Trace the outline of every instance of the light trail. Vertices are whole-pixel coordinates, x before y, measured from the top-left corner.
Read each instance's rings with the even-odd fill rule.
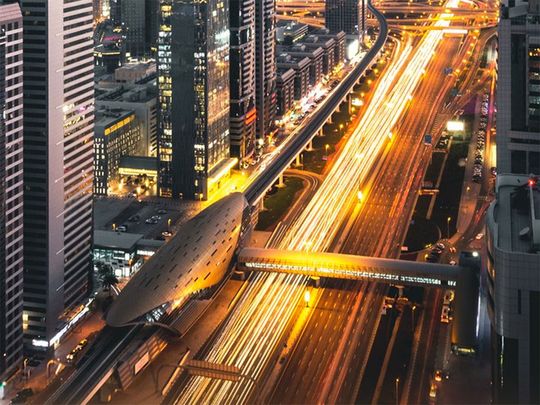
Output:
[[[438,30],[426,34],[416,49],[409,43],[396,49],[397,56],[379,82],[369,106],[319,189],[278,247],[285,249],[309,251],[326,251],[337,231],[337,224],[341,223],[348,212],[347,207],[357,197],[358,185],[364,181],[388,139],[388,135],[404,112],[417,85],[443,36],[442,31]],[[303,296],[308,277],[280,274],[257,273],[251,275],[247,288],[205,357],[205,361],[238,366],[241,371],[257,380],[267,364],[292,315]],[[247,379],[239,383],[193,376],[189,380],[176,403],[182,404],[203,403],[237,404],[246,403],[256,385]],[[441,15],[441,19],[435,24],[448,25],[447,15]],[[449,7],[459,4],[459,0],[452,0],[447,3]]]

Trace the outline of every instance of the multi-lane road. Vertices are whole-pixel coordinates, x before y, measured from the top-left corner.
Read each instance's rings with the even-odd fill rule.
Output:
[[[407,40],[396,49],[397,55],[380,79],[370,103],[357,126],[347,141],[321,186],[304,211],[277,246],[283,248],[308,251],[326,250],[331,248],[340,224],[345,223],[350,216],[350,208],[354,206],[359,185],[366,184],[378,158],[390,142],[399,145],[398,138],[392,132],[411,103],[413,93],[423,79],[427,68],[443,38],[442,31],[431,31],[418,44],[412,39]],[[234,365],[256,380],[262,375],[274,352],[280,348],[292,315],[299,304],[306,288],[306,277],[272,274],[254,274],[250,279],[248,288],[239,303],[202,358],[207,361]],[[177,403],[208,402],[242,403],[248,400],[256,387],[248,381],[242,384],[191,376],[185,386],[178,390]],[[338,366],[335,359],[318,369],[309,368],[309,373],[318,373],[323,379],[317,386],[318,399],[336,395],[329,380]],[[368,291],[360,296],[366,306],[376,310],[371,312],[373,319],[377,318],[377,306],[372,304],[369,297],[381,297],[381,287],[367,287]],[[350,302],[346,298],[339,305],[353,304],[352,310],[362,318],[367,311],[357,311],[363,304],[356,298],[360,295],[353,291]],[[341,334],[337,334],[335,350],[328,350],[328,357],[339,358],[334,355],[336,350],[347,357]],[[384,229],[385,218],[365,213],[372,225]],[[400,179],[401,192],[407,190],[409,179]],[[344,330],[354,331],[353,323],[348,322]],[[306,373],[302,380],[309,378],[308,370],[299,370]],[[314,386],[308,385],[301,395]],[[448,21],[442,20],[436,24],[443,25]],[[398,212],[401,207],[397,204],[394,208]],[[394,174],[397,179],[404,172]],[[408,156],[410,150],[402,153]],[[345,381],[345,375],[339,377]],[[415,139],[418,144],[418,134]]]

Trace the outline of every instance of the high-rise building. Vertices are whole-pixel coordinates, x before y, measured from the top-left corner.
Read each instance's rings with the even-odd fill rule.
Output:
[[[21,0],[24,32],[24,210],[24,313],[26,342],[35,346],[45,348],[57,343],[79,305],[88,294],[91,265],[93,157],[94,105],[94,77],[92,0]]]
[[[149,49],[146,49],[146,0],[120,0],[120,17],[126,52],[126,56],[133,58],[141,58],[149,52]]]
[[[239,158],[241,163],[252,156],[255,150],[256,111],[255,102],[255,0],[230,0],[230,98],[230,133],[231,155]]]
[[[362,35],[367,28],[366,16],[367,10],[367,0],[327,0],[325,3],[325,26],[329,29],[331,33],[336,33],[343,31],[348,35]]]
[[[275,119],[277,99],[276,87],[277,79],[277,70],[275,54],[275,45],[276,26],[275,22],[276,8],[275,0],[262,0],[256,2],[255,8],[256,16],[255,21],[256,59],[255,66],[256,72],[255,76],[256,80],[256,111],[257,115],[256,128],[257,139],[261,140],[273,130]]]
[[[207,199],[212,188],[218,187],[223,177],[230,170],[229,109],[229,5],[227,0],[197,1],[190,2],[175,0],[167,0],[161,2],[161,27],[158,48],[159,126],[158,155],[159,163],[159,191],[161,195],[189,199]]]
[[[498,32],[499,47],[498,62],[497,103],[497,168],[500,173],[536,174],[540,173],[540,15],[539,0],[527,2],[507,0],[507,4],[502,6]]]
[[[540,194],[537,176],[529,177],[529,173],[540,174],[540,1],[534,0],[527,2],[508,0],[502,3],[498,36],[499,44],[497,94],[497,163],[496,200],[491,205],[487,214],[487,257],[488,311],[491,319],[492,333],[492,379],[493,399],[494,403],[540,403]]]
[[[491,319],[492,373],[493,399],[495,403],[540,403],[540,306],[540,191],[537,178],[504,174],[498,176],[496,187],[496,201],[492,203],[487,214],[487,271],[488,311]]]
[[[23,79],[23,40],[22,17],[18,4],[0,4],[0,185],[0,298],[0,355],[0,378],[9,376],[22,361],[23,336],[22,316],[23,310],[23,149]]]

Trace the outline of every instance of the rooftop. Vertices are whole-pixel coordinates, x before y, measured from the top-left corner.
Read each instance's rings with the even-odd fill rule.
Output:
[[[117,109],[101,109],[96,111],[95,128],[97,133],[101,131],[102,132],[107,128],[135,113],[131,110]]]
[[[143,234],[136,234],[124,232],[120,232],[99,230],[94,230],[94,248],[106,248],[123,250],[127,251],[135,249],[136,244],[143,238]]]

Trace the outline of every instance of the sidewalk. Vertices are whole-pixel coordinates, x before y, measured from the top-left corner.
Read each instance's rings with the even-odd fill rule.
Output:
[[[50,373],[54,375],[58,369],[58,372],[71,369],[71,365],[67,364],[66,359],[66,355],[83,339],[88,339],[91,345],[90,336],[99,331],[104,327],[105,323],[102,317],[101,311],[94,312],[73,329],[51,355],[43,354],[44,358],[37,367],[26,366],[31,378],[26,382],[21,372],[13,378],[13,384],[9,388],[5,399],[0,401],[0,405],[9,404],[10,400],[21,390],[25,388],[32,388],[35,395],[43,390],[54,380],[53,376],[47,377],[47,366],[50,362]]]

